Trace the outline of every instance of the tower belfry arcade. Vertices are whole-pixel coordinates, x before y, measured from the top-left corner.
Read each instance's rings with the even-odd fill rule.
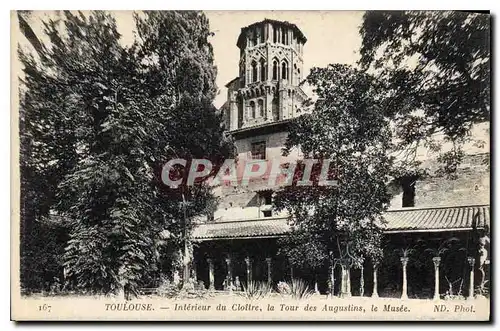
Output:
[[[290,23],[266,19],[246,27],[242,28],[237,43],[240,50],[239,76],[228,83],[228,104],[226,110],[226,125],[230,131],[285,120],[297,116],[300,111],[301,104],[307,97],[299,85],[303,77],[303,47],[307,40],[297,26]]]

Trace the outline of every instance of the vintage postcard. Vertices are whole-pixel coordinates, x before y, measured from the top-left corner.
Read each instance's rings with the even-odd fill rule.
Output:
[[[490,321],[490,14],[484,12],[444,11],[63,11],[12,11],[12,212],[11,319],[17,321],[103,320],[180,321],[260,321],[264,320],[303,321]]]

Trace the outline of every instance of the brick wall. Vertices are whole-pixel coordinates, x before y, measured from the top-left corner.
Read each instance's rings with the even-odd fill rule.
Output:
[[[281,157],[283,147],[285,143],[287,136],[287,132],[277,132],[275,133],[266,134],[240,139],[235,142],[238,152],[238,158],[244,160],[249,158],[249,153],[251,150],[251,144],[257,142],[266,141],[266,159],[273,159],[277,157]],[[293,159],[298,157],[291,154],[289,158]]]
[[[490,204],[490,186],[489,153],[476,153],[465,157],[457,172],[458,178],[453,180],[436,174],[439,164],[434,160],[428,160],[424,162],[423,166],[429,169],[429,176],[416,182],[415,195],[415,207],[420,208],[444,206]],[[267,187],[267,179],[250,183],[249,187],[235,187],[231,186],[221,187],[216,194],[221,198],[219,209],[249,208],[258,206],[258,190]],[[248,160],[252,142],[266,141],[266,159],[281,158],[282,164],[288,160],[297,159],[299,151],[293,151],[289,157],[281,157],[282,149],[287,137],[287,131],[268,134],[241,139],[236,141],[239,160]],[[402,209],[402,188],[396,187],[391,202],[390,209]]]
[[[415,190],[415,207],[428,207],[490,204],[490,184],[489,153],[480,153],[482,154],[467,155],[457,171],[457,179],[448,179],[445,177],[436,175],[436,170],[438,167],[437,161],[428,161],[423,165],[429,168],[430,176],[421,180],[417,180]],[[397,209],[402,207],[402,198],[403,192],[399,188],[391,202],[391,209]]]

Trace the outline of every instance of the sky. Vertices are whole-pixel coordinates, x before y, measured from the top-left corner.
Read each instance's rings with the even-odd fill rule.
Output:
[[[235,43],[243,27],[267,18],[290,22],[297,25],[304,34],[308,40],[304,47],[304,67],[305,77],[309,72],[310,68],[315,66],[324,67],[331,63],[354,64],[358,58],[358,51],[361,44],[361,38],[358,31],[362,20],[363,12],[338,11],[334,12],[318,11],[307,11],[299,13],[295,11],[234,11],[230,12],[206,11],[212,31],[216,34],[211,40],[214,50],[215,61],[218,69],[217,84],[221,91],[214,102],[218,108],[225,102],[226,96],[225,84],[238,75],[239,50]]]
[[[359,34],[359,28],[362,22],[363,11],[217,11],[204,11],[210,22],[210,28],[214,35],[210,40],[213,46],[215,63],[218,69],[217,82],[220,92],[215,99],[215,105],[218,109],[226,100],[226,84],[237,76],[238,72],[239,52],[236,42],[242,28],[256,22],[264,20],[265,18],[286,21],[297,25],[304,34],[308,40],[304,48],[304,71],[307,75],[311,67],[324,67],[331,63],[353,64],[359,59],[358,52],[361,42],[361,38]],[[133,23],[131,19],[131,12],[125,11],[115,12],[118,28],[124,43],[133,42]]]
[[[304,47],[304,78],[309,72],[310,68],[315,66],[324,67],[331,63],[353,64],[359,59],[358,52],[361,42],[361,38],[359,34],[359,28],[362,22],[363,11],[204,11],[209,20],[211,30],[215,35],[210,38],[214,51],[214,57],[218,72],[216,83],[220,91],[215,100],[215,105],[218,109],[225,101],[227,93],[225,85],[237,76],[238,72],[239,52],[236,42],[242,28],[256,22],[264,20],[265,18],[286,21],[297,25],[308,40]],[[116,19],[118,30],[122,35],[122,44],[131,44],[134,39],[134,24],[131,11],[113,11]],[[33,29],[41,31],[41,19],[54,15],[54,12],[33,12],[30,21]],[[44,34],[38,32],[39,36]]]
[[[359,59],[358,52],[361,42],[361,38],[359,34],[359,28],[362,22],[364,11],[204,11],[210,22],[210,28],[214,35],[210,40],[213,46],[215,63],[217,67],[217,85],[220,91],[214,102],[217,108],[223,105],[226,100],[227,93],[225,85],[238,75],[239,50],[236,44],[241,28],[268,18],[283,21],[287,21],[296,25],[308,39],[304,47],[304,72],[306,77],[311,67],[325,67],[331,63],[353,64]],[[118,29],[122,36],[121,40],[123,44],[131,44],[134,39],[134,24],[131,11],[113,11]],[[33,29],[41,31],[41,19],[54,15],[54,12],[33,12],[30,21]]]

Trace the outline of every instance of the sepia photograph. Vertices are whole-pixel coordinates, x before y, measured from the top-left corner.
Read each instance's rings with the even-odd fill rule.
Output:
[[[52,11],[20,10],[11,12],[12,181],[11,196],[11,319],[15,321],[101,321],[490,321],[491,257],[490,208],[491,14],[487,11],[158,11]]]

